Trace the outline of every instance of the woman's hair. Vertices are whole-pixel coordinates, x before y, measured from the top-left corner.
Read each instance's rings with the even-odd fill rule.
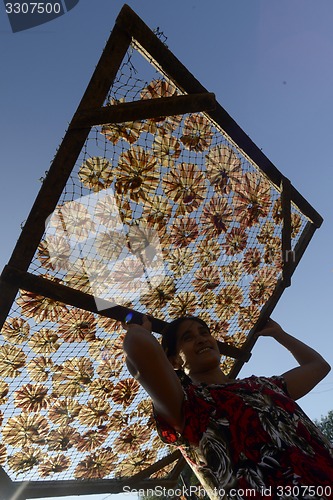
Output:
[[[209,327],[205,321],[198,317],[192,316],[184,316],[177,319],[168,324],[165,328],[162,333],[162,347],[166,353],[167,357],[175,356],[177,353],[177,334],[180,326],[184,321],[188,320],[192,320],[198,322],[209,330]]]

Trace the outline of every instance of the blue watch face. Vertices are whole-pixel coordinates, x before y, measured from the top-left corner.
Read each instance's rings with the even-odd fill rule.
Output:
[[[133,318],[133,313],[128,313],[125,318],[125,323],[130,323],[130,322]]]

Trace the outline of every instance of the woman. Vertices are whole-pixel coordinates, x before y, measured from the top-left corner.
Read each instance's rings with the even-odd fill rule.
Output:
[[[127,332],[124,342],[124,348],[130,373],[138,380],[152,398],[157,426],[160,436],[164,442],[178,446],[211,498],[313,498],[333,498],[333,455],[331,446],[294,401],[306,394],[328,374],[330,367],[320,354],[287,333],[274,320],[269,320],[264,328],[258,335],[270,336],[291,352],[299,366],[279,376],[269,378],[252,376],[246,379],[232,380],[221,371],[219,349],[205,322],[196,317],[178,318],[172,322],[163,336],[162,348],[151,332],[150,321],[146,317],[141,325],[126,325]],[[183,374],[181,379],[176,375],[175,370]]]

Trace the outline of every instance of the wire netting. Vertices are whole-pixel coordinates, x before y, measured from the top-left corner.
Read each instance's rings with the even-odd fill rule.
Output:
[[[92,128],[56,209],[46,220],[45,233],[30,267],[30,272],[94,296],[100,311],[108,305],[122,304],[166,321],[185,315],[198,315],[207,322],[218,340],[241,347],[281,278],[282,266],[281,236],[282,226],[280,192],[203,112],[115,124],[103,124]],[[158,439],[153,423],[150,400],[125,368],[122,347],[123,329],[117,321],[57,302],[29,291],[20,290],[10,314],[1,331],[0,362],[0,400],[2,432],[0,463],[12,478],[29,480],[121,478],[131,476],[165,456],[169,451]],[[164,76],[156,72],[132,47],[107,97],[105,106],[137,100],[180,95],[180,90]],[[297,208],[292,207],[292,251],[302,234],[308,220]],[[222,369],[228,374],[235,360],[222,357]],[[171,469],[171,465],[153,476],[164,476]]]

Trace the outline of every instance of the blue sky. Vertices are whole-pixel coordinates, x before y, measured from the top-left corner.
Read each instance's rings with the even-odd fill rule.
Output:
[[[167,37],[167,45],[209,91],[214,92],[220,103],[267,156],[324,218],[323,226],[317,231],[293,277],[292,286],[286,290],[272,316],[287,330],[322,353],[333,365],[332,332],[332,252],[333,226],[331,200],[333,170],[330,150],[333,127],[333,72],[332,68],[333,40],[332,24],[333,6],[330,0],[278,0],[209,0],[205,1],[189,0],[163,2],[154,0],[127,0],[129,4],[152,29],[159,27]],[[0,121],[1,128],[0,269],[7,263],[24,221],[40,188],[40,178],[44,176],[89,80],[123,2],[118,0],[80,0],[79,4],[67,14],[47,24],[16,34],[12,34],[2,3],[0,7],[1,70]],[[279,374],[294,366],[293,358],[271,339],[263,338],[258,341],[250,361],[241,371],[240,376],[254,374]],[[333,376],[332,372],[311,394],[300,400],[300,405],[311,418],[319,418],[333,408]]]

